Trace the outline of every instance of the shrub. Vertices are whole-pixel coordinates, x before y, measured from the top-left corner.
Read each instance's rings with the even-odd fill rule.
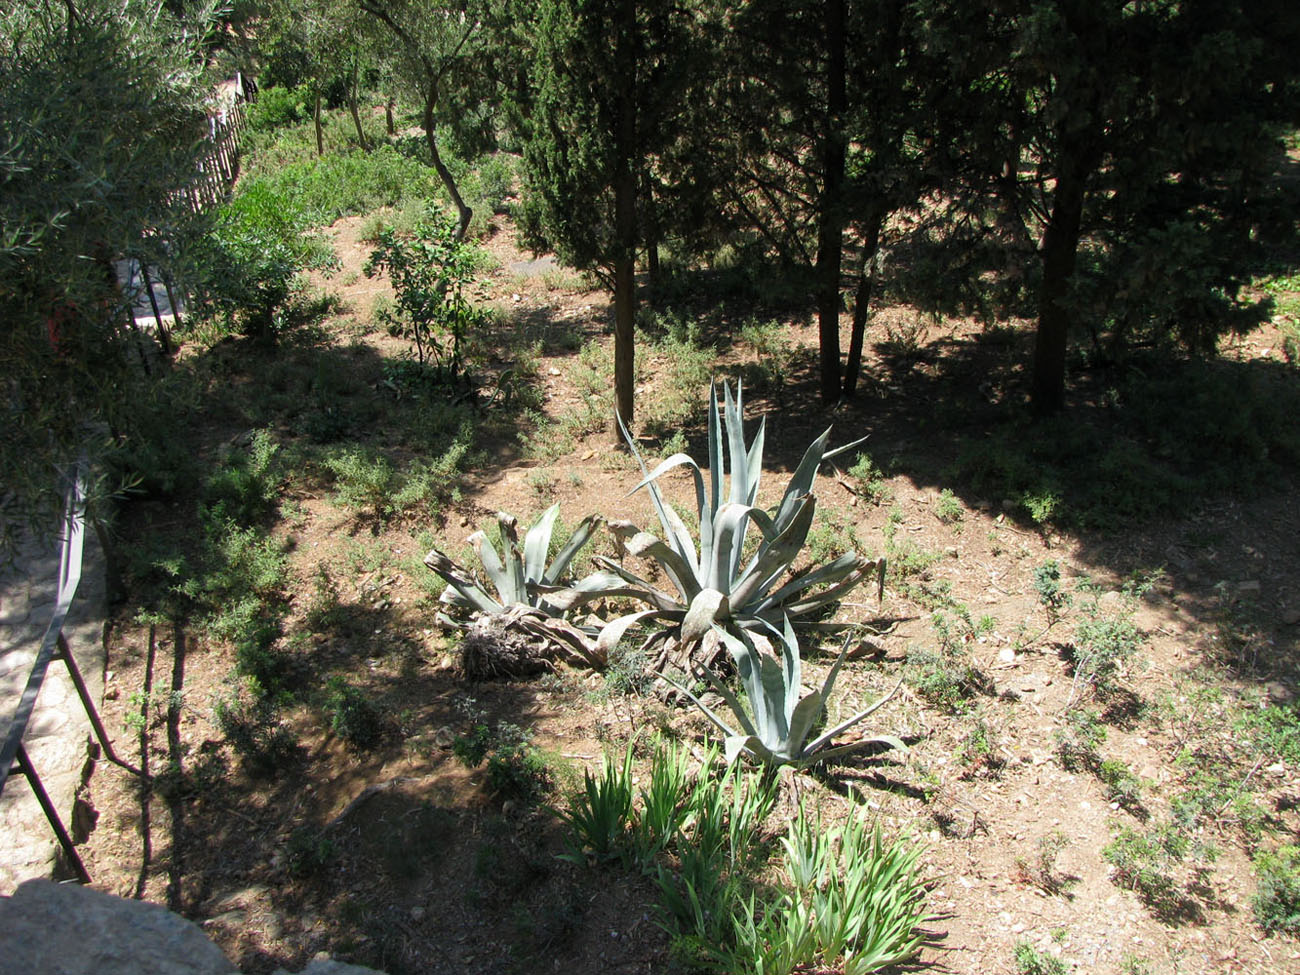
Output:
[[[328,718],[331,731],[354,748],[361,750],[368,749],[379,743],[386,731],[386,723],[380,710],[360,689],[350,684],[339,675],[330,678],[327,684],[323,710]]]
[[[257,132],[267,131],[304,121],[312,116],[312,94],[305,88],[286,88],[278,86],[272,86],[260,90],[256,101],[250,104],[247,117],[249,128]]]
[[[1253,903],[1256,920],[1267,932],[1280,932],[1293,935],[1300,934],[1300,846],[1285,845],[1272,852],[1260,852],[1255,859],[1257,890]]]
[[[217,211],[212,231],[198,246],[196,260],[198,309],[222,317],[228,327],[265,341],[274,340],[286,327],[285,307],[295,287],[295,277],[304,269],[329,269],[337,265],[329,244],[308,230],[308,220],[302,210],[264,184],[254,183]]]
[[[301,216],[308,226],[327,225],[344,216],[370,212],[381,207],[394,207],[409,201],[429,201],[437,197],[437,177],[427,165],[402,155],[390,146],[382,145],[371,151],[355,150],[331,153],[321,158],[308,158],[262,172],[249,181],[245,192],[263,192],[283,202],[288,209]]]
[[[291,730],[280,721],[276,707],[254,680],[247,680],[239,683],[230,695],[217,700],[213,707],[217,727],[249,769],[256,774],[269,774],[284,768],[297,759],[300,749]]]
[[[469,332],[487,321],[485,313],[473,307],[465,296],[464,289],[472,280],[474,259],[471,249],[455,239],[455,223],[430,211],[428,219],[420,224],[411,238],[400,237],[390,229],[381,230],[378,246],[363,269],[368,277],[387,272],[395,292],[396,313],[387,313],[384,319],[388,325],[414,341],[418,360],[421,365],[432,364],[445,383],[450,383],[460,378],[463,370],[462,346]]]
[[[1116,679],[1122,665],[1137,655],[1144,639],[1132,618],[1131,607],[1120,613],[1105,613],[1096,602],[1085,608],[1083,617],[1076,629],[1073,651],[1074,681],[1071,696],[1072,702],[1082,688],[1091,687],[1103,696],[1116,690]]]

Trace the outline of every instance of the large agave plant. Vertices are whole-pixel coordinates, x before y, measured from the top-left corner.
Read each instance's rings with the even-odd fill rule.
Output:
[[[439,550],[433,549],[424,558],[425,564],[448,584],[440,600],[450,608],[498,616],[514,605],[529,607],[554,617],[580,602],[589,589],[582,583],[566,589],[562,608],[551,601],[550,594],[561,588],[560,583],[572,560],[599,527],[600,516],[589,516],[579,523],[566,543],[548,564],[547,557],[559,512],[558,504],[547,509],[527,531],[522,548],[519,543],[516,518],[502,511],[497,514],[504,548],[500,553],[480,530],[467,539],[478,557],[485,576],[495,591],[495,596],[471,574]]]
[[[649,472],[620,418],[620,428],[645,476],[633,490],[647,489],[662,527],[662,539],[626,521],[609,522],[631,556],[654,559],[676,591],[667,592],[614,561],[601,557],[594,560],[607,572],[586,581],[586,586],[552,596],[556,606],[587,597],[589,590],[601,587],[606,594],[633,596],[653,608],[615,619],[602,630],[600,644],[612,647],[632,625],[656,617],[677,625],[673,633],[684,645],[694,644],[716,622],[735,628],[765,628],[774,632],[783,618],[802,616],[839,599],[873,573],[883,582],[884,562],[851,553],[799,575],[789,574],[812,526],[816,503],[812,491],[821,463],[860,444],[860,440],[827,453],[828,429],[809,446],[772,513],[756,506],[762,470],[765,420],[747,447],[744,439],[742,389],[738,382],[734,395],[725,383],[721,405],[716,384],[711,388],[708,425],[709,483],[700,467],[687,453],[674,454]],[[693,474],[699,523],[699,543],[659,490],[658,478],[681,466]],[[751,557],[744,556],[746,536],[752,525],[763,535]]]
[[[771,645],[763,634],[740,631],[735,635],[715,626],[712,631],[725,645],[734,661],[747,704],[707,668],[698,669],[722,698],[736,721],[728,723],[684,686],[666,677],[678,690],[692,700],[725,737],[724,748],[728,764],[743,752],[766,764],[799,766],[822,762],[868,746],[883,744],[902,751],[907,748],[901,740],[888,734],[865,738],[841,746],[827,747],[839,735],[872,714],[892,698],[902,681],[887,695],[814,738],[813,733],[826,710],[833,686],[852,640],[847,638],[821,689],[802,696],[800,649],[788,618],[776,642],[779,652],[771,653]]]

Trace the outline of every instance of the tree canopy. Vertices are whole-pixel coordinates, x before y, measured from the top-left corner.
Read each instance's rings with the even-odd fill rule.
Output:
[[[125,352],[125,315],[110,261],[128,255],[146,259],[180,246],[196,227],[178,189],[193,179],[197,146],[204,132],[202,47],[208,24],[206,13],[187,21],[170,15],[159,0],[87,0],[62,6],[31,0],[19,0],[0,13],[0,207],[0,372],[3,377],[6,437],[0,439],[0,466],[6,471],[6,490],[0,501],[7,527],[58,513],[58,472],[97,437],[100,422],[117,432],[129,423],[129,388],[135,370]]]

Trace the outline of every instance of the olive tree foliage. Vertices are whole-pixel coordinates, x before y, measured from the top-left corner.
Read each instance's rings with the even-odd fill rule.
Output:
[[[317,154],[324,155],[322,107],[328,89],[341,90],[352,118],[359,146],[369,148],[359,111],[359,92],[363,71],[375,61],[379,25],[350,0],[273,0],[267,4],[259,25],[259,41],[264,53],[274,65],[278,73],[291,75],[296,82],[308,85],[312,94]]]
[[[0,398],[5,436],[0,438],[0,467],[5,473],[0,496],[0,554],[7,553],[19,529],[48,530],[56,524],[67,466],[82,452],[94,453],[121,443],[131,431],[133,390],[147,378],[110,261],[129,255],[155,263],[183,251],[186,240],[199,229],[176,190],[192,179],[204,121],[200,51],[208,20],[181,21],[168,14],[158,0],[17,0],[0,10],[0,236]]]
[[[454,130],[466,146],[482,141],[483,105],[493,100],[495,89],[493,70],[493,33],[489,28],[490,11],[486,2],[442,3],[423,0],[358,0],[360,7],[394,43],[382,46],[390,69],[408,97],[421,107],[421,121],[432,165],[446,189],[458,215],[456,240],[463,239],[473,215],[472,209],[465,203],[453,174],[445,164],[439,148],[438,129],[445,126]]]

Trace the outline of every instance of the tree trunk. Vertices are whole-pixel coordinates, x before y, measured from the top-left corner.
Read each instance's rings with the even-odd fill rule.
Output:
[[[661,271],[659,248],[657,239],[650,239],[646,244],[647,285],[653,304],[655,290],[659,282]]]
[[[843,189],[846,149],[843,128],[843,115],[846,106],[844,0],[825,0],[825,35],[827,50],[827,111],[823,136],[823,187],[818,216],[818,250],[816,262],[816,275],[819,330],[821,390],[824,402],[833,403],[840,397],[839,315],[840,309],[840,286],[843,244]]]
[[[322,96],[318,90],[314,100],[314,108],[313,115],[316,143],[317,145],[318,157],[323,157],[324,152],[322,120],[321,121],[322,105]]]
[[[387,135],[391,137],[396,135],[394,113],[394,107],[395,101],[394,97],[389,95],[385,103],[385,118]]]
[[[371,148],[364,131],[359,114],[358,99],[358,75],[359,71],[357,63],[354,59],[349,80],[349,103],[350,113],[354,122],[360,148],[367,151]]]
[[[861,362],[866,324],[868,320],[877,272],[880,234],[884,219],[884,206],[872,207],[867,220],[863,249],[863,257],[856,294],[850,341],[843,382],[843,397],[850,398],[854,397],[861,370]]]
[[[474,211],[464,203],[452,175],[443,162],[437,147],[434,111],[437,100],[437,87],[431,85],[425,99],[423,118],[423,126],[431,156],[432,164],[448,192],[451,199],[458,212],[458,224],[455,236],[456,241],[463,241]]]
[[[623,0],[619,8],[616,45],[616,62],[626,66],[618,83],[615,143],[616,160],[615,181],[615,254],[613,263],[615,318],[615,389],[616,411],[629,430],[634,416],[635,332],[636,297],[635,284],[635,260],[637,240],[637,217],[636,210],[637,182],[635,165],[636,147],[636,0]]]
[[[1079,242],[1087,171],[1085,164],[1067,162],[1058,176],[1052,211],[1044,236],[1042,278],[1039,295],[1039,319],[1036,334],[1032,371],[1031,410],[1036,416],[1048,416],[1062,411],[1065,399],[1065,369],[1070,315],[1067,302],[1067,295],[1074,270]],[[1076,161],[1080,154],[1071,153]]]

